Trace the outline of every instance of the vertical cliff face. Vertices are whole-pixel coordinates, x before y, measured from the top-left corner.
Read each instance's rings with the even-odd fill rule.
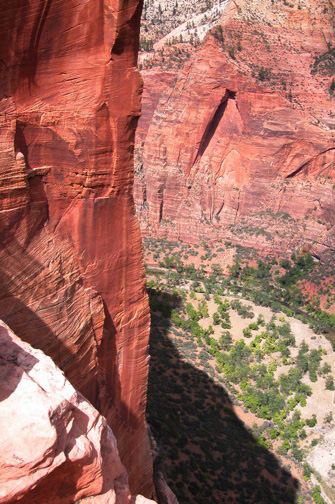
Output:
[[[107,419],[117,439],[121,459],[128,471],[131,491],[149,496],[152,492],[152,465],[145,420],[145,409],[148,359],[147,354],[149,316],[142,263],[140,234],[135,215],[132,195],[134,131],[140,111],[141,79],[136,67],[141,0],[1,0],[0,47],[0,109],[1,117],[0,140],[0,311],[2,319],[24,340],[41,349],[63,370],[70,381]]]
[[[148,128],[149,112],[140,128],[139,139],[144,137],[143,162],[136,185],[136,193],[144,231],[189,241],[223,238],[276,253],[307,245],[320,254],[334,247],[334,183],[335,173],[334,152],[335,104],[332,80],[334,75],[334,5],[330,0],[293,2],[249,1],[226,2],[220,24],[209,32],[204,40],[178,74],[174,88],[163,92]],[[270,228],[271,240],[252,233],[242,239],[237,228],[261,229]],[[278,220],[282,214],[289,214],[295,221],[294,226],[282,235]],[[152,89],[154,80],[153,69],[146,73]],[[159,84],[162,71],[156,68]]]

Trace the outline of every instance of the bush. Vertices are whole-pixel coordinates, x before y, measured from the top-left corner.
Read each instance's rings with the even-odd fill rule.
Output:
[[[243,334],[246,338],[250,338],[252,335],[250,328],[246,328],[244,329],[243,330]]]
[[[322,498],[321,493],[321,489],[319,485],[316,485],[313,490],[312,495],[313,498],[315,502],[315,504],[326,504],[325,500]]]
[[[287,259],[283,260],[280,261],[280,266],[285,269],[288,270],[291,268],[291,262]]]
[[[261,67],[258,72],[258,79],[261,81],[265,81],[270,79],[270,74],[269,69],[262,67]]]
[[[314,371],[313,369],[309,371],[309,377],[312,382],[316,382],[318,378],[317,379],[317,375],[315,371],[315,369]]]
[[[331,366],[327,363],[325,363],[321,370],[322,374],[329,374],[331,371]]]
[[[227,351],[230,350],[232,343],[232,339],[231,335],[229,331],[225,331],[222,335],[219,340],[219,344],[222,348],[222,349]]]
[[[252,330],[258,330],[259,328],[258,324],[256,323],[258,322],[254,322],[249,324],[249,329]]]
[[[328,377],[326,383],[326,390],[332,390],[332,392],[335,388],[334,381],[333,377]]]
[[[317,418],[315,414],[314,413],[311,419],[306,419],[306,423],[310,428],[315,427],[315,426],[317,423]]]
[[[309,480],[312,473],[312,470],[310,466],[306,463],[305,463],[303,467],[303,476],[305,481]]]
[[[302,462],[303,458],[303,451],[296,446],[294,446],[294,448],[292,450],[292,454],[295,459],[299,462]]]

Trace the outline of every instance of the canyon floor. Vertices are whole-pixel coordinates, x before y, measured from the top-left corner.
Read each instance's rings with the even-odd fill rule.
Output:
[[[150,345],[151,356],[148,401],[148,421],[158,445],[159,456],[166,471],[168,483],[176,494],[180,503],[293,503],[334,502],[335,467],[332,462],[331,449],[335,432],[334,409],[334,337],[333,328],[334,293],[329,284],[329,271],[308,255],[279,261],[272,258],[259,260],[256,251],[232,247],[230,243],[211,249],[204,243],[196,247],[179,242],[144,239],[152,322]],[[317,302],[310,287],[314,282],[320,283],[321,297]],[[224,271],[219,264],[228,264]],[[320,308],[320,303],[327,307],[327,311]]]

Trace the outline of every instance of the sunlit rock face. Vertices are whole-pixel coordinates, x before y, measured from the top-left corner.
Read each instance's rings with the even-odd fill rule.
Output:
[[[0,405],[0,419],[2,427],[0,434],[0,502],[45,503],[62,503],[67,504],[81,499],[85,502],[112,504],[116,503],[127,504],[133,502],[154,503],[146,499],[136,500],[130,496],[126,471],[119,458],[116,440],[105,419],[98,412],[81,394],[76,391],[53,361],[40,350],[33,349],[29,344],[22,341],[0,320],[0,376],[1,380]]]
[[[165,86],[158,101],[154,85],[157,74],[158,90],[163,88],[165,71],[158,68],[144,71],[145,101],[149,108],[140,126],[138,140],[142,158],[136,182],[136,200],[144,233],[149,234],[153,229],[156,235],[195,242],[201,239],[229,238],[236,242],[270,252],[277,252],[305,247],[320,256],[335,247],[334,225],[335,137],[335,85],[332,80],[335,69],[334,56],[334,7],[330,0],[307,0],[289,3],[253,0],[249,1],[240,0],[227,3],[220,26],[212,29],[177,75],[175,84]],[[233,231],[239,226],[249,227],[242,238]],[[250,231],[261,227],[269,232],[268,237]],[[287,214],[292,218],[283,223],[282,216]]]
[[[116,437],[121,460],[128,472],[131,492],[152,496],[152,463],[145,419],[146,392],[148,364],[147,350],[149,327],[149,313],[144,281],[140,234],[133,205],[133,148],[135,129],[140,110],[142,83],[136,66],[141,0],[30,0],[2,0],[0,32],[0,108],[1,114],[0,143],[0,316],[20,338],[43,350],[64,371],[67,378],[106,418]]]

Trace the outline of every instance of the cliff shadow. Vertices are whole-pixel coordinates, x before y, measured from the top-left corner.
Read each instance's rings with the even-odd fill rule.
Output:
[[[38,306],[42,313],[45,307],[41,298],[42,287],[37,284],[38,280],[33,274],[37,275],[46,266],[39,263],[16,239],[9,231],[0,239],[0,251],[2,255],[0,261],[0,317],[20,339],[41,350],[52,358],[57,366],[64,370],[63,362],[72,358],[72,354],[55,334],[50,326],[38,315],[37,311],[31,308],[26,301],[27,299]],[[50,295],[50,290],[45,290],[45,296]],[[45,287],[47,288],[47,281]]]
[[[23,373],[28,372],[33,368],[38,361],[35,357],[16,344],[4,327],[0,326],[0,402],[1,402],[8,398],[16,389],[21,380]]]
[[[59,326],[58,333],[54,329],[56,324],[60,325],[62,321],[57,319],[58,288],[64,288],[60,260],[59,275],[53,282],[46,276],[44,289],[33,275],[44,268],[48,275],[48,264],[41,264],[24,246],[20,245],[14,235],[8,231],[0,235],[0,317],[19,338],[40,349],[47,355],[52,358],[54,362],[64,373],[73,386],[89,400],[98,411],[107,418],[112,428],[116,429],[115,420],[113,426],[111,410],[115,407],[120,422],[130,428],[134,429],[138,428],[139,422],[135,414],[130,410],[121,397],[121,385],[116,358],[116,328],[107,307],[103,301],[104,315],[104,327],[102,339],[96,351],[100,366],[97,371],[94,367],[91,373],[82,375],[81,370],[87,359],[83,362],[78,360],[76,347],[67,345],[62,341]],[[58,313],[66,317],[70,313],[75,319],[78,315],[71,308],[71,293],[83,287],[83,279],[80,275],[76,282],[67,288],[68,298],[63,293],[64,309]],[[2,393],[3,399],[15,390],[22,376],[23,371],[19,372],[19,367],[15,376],[12,378],[11,389],[7,387]],[[49,311],[49,315],[53,324],[49,326],[38,312],[40,310],[42,314]],[[76,340],[71,332],[65,338]],[[80,327],[76,324],[71,325],[79,331]],[[55,259],[50,256],[50,263]],[[90,326],[85,329],[90,331]]]
[[[181,300],[174,298],[162,316],[155,310],[152,314],[152,323],[150,341],[150,363],[147,412],[148,420],[158,446],[158,463],[162,463],[166,470],[167,482],[175,493],[180,504],[196,503],[273,504],[294,504],[299,483],[271,452],[259,444],[237,415],[228,392],[218,381],[214,381],[208,374],[186,361],[182,353],[191,361],[196,359],[192,337],[174,338],[178,331],[171,325],[171,311]],[[149,289],[151,307],[154,292]],[[182,352],[177,348],[177,344],[182,348]]]

